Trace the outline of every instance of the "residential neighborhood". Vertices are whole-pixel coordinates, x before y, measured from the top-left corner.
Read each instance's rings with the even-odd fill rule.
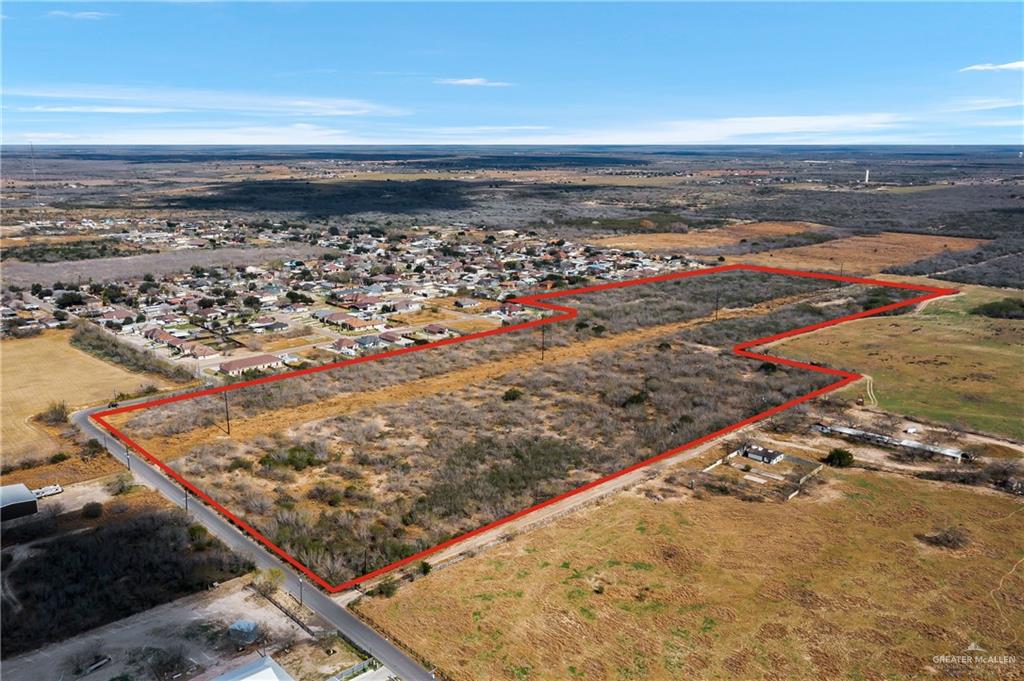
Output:
[[[314,244],[324,252],[316,257],[234,267],[191,267],[187,272],[159,278],[149,274],[104,285],[88,282],[39,282],[21,293],[7,294],[2,313],[5,333],[18,335],[72,323],[75,318],[87,320],[131,344],[188,369],[195,377],[238,377],[290,367],[295,368],[424,343],[522,321],[540,314],[508,300],[531,291],[562,286],[585,279],[609,280],[647,276],[692,264],[677,258],[598,247],[509,230],[483,233],[460,227],[416,227],[406,236],[373,231],[341,233],[334,229]],[[256,232],[253,239],[284,240],[291,230],[278,224],[263,228],[199,225],[168,225],[162,233],[170,244],[185,238],[197,248],[230,241],[225,235]],[[195,241],[199,234],[208,237],[201,246]],[[138,238],[131,229],[123,239]]]

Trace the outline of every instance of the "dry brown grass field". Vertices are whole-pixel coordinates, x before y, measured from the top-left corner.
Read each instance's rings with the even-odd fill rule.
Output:
[[[452,679],[743,679],[921,678],[943,673],[935,655],[957,655],[973,641],[994,655],[1021,655],[1024,626],[1024,574],[1013,566],[1024,556],[1024,506],[1014,498],[883,474],[830,471],[811,496],[788,503],[748,503],[732,497],[681,498],[658,502],[632,493],[568,517],[400,588],[393,598],[362,598],[355,610]],[[914,537],[938,526],[963,526],[971,542],[962,550],[936,549]],[[1005,678],[995,666],[974,670],[974,678]]]
[[[986,242],[982,239],[978,239],[889,232],[882,232],[874,235],[849,237],[817,244],[780,249],[742,256],[726,257],[727,262],[740,262],[795,269],[838,272],[842,271],[849,274],[866,274],[875,273],[892,266],[908,263],[938,254],[946,250],[955,251],[968,250]]]
[[[761,237],[777,237],[794,235],[825,228],[823,226],[805,222],[754,222],[707,230],[695,230],[685,233],[657,233],[635,234],[609,237],[595,240],[594,244],[602,247],[626,249],[636,249],[658,252],[684,252],[695,249],[702,249],[729,246],[739,243],[741,239],[751,240]]]
[[[2,455],[5,463],[14,463],[26,457],[37,458],[56,452],[56,443],[47,433],[30,422],[32,418],[44,410],[53,402],[64,401],[73,409],[109,400],[118,392],[133,392],[148,384],[162,386],[166,383],[155,376],[133,373],[80,351],[68,344],[72,331],[48,331],[39,336],[23,339],[8,339],[0,342],[0,381],[2,385]]]

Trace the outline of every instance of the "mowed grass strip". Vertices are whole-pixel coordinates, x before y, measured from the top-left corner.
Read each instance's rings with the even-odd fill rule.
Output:
[[[723,496],[660,503],[631,494],[520,537],[401,588],[393,598],[363,598],[356,611],[432,663],[451,679],[910,678],[925,674],[935,655],[954,655],[975,640],[992,654],[1013,654],[1013,632],[1024,630],[1024,574],[1011,573],[994,594],[989,594],[1024,554],[1024,513],[1015,499],[906,478],[862,472],[827,473],[827,485],[795,502],[754,504]],[[959,552],[933,548],[914,538],[938,525],[965,527],[972,540]]]

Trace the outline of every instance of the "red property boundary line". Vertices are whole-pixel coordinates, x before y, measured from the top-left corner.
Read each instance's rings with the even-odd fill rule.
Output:
[[[643,468],[859,380],[860,374],[749,351],[753,347],[937,298],[958,293],[958,289],[949,289],[855,277],[743,264],[735,264],[532,295],[509,301],[560,313],[545,318],[425,344],[284,373],[101,411],[92,415],[93,420],[204,502],[329,593],[337,593],[431,555],[439,551],[634,471]],[[353,579],[333,586],[276,545],[256,529],[232,513],[151,453],[106,421],[106,417],[198,397],[216,394],[395,356],[569,320],[577,318],[577,310],[545,301],[555,298],[740,270],[917,291],[925,294],[910,299],[737,344],[732,351],[739,356],[775,363],[838,377],[835,382],[593,481]]]

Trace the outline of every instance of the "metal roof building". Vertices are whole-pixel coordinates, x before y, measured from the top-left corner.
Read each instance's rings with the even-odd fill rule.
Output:
[[[38,511],[36,495],[24,484],[15,484],[0,487],[0,521],[6,521],[31,515]]]
[[[211,681],[295,681],[295,679],[270,657],[262,657],[217,677]]]

